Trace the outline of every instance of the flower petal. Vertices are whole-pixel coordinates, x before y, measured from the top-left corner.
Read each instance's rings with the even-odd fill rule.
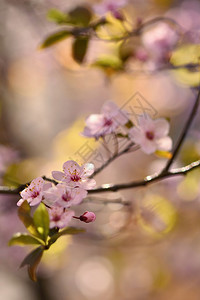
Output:
[[[172,140],[171,138],[167,136],[168,137],[161,138],[163,139],[159,139],[157,142],[158,148],[160,150],[166,151],[170,151],[172,148],[172,144],[173,146]]]
[[[163,119],[158,119],[154,121],[155,127],[155,136],[156,138],[160,138],[165,136],[168,135],[169,131],[169,122],[167,120]]]
[[[60,181],[61,181],[65,178],[65,174],[63,172],[57,171],[52,171],[52,177],[57,180]]]

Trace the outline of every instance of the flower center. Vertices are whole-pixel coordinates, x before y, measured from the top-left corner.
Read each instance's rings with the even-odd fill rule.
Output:
[[[146,138],[150,140],[153,140],[154,138],[154,133],[151,131],[147,131],[146,134]]]
[[[54,222],[58,222],[61,218],[61,216],[56,214],[52,216],[54,217],[52,218]]]
[[[32,194],[32,198],[35,198],[39,196],[39,192],[38,191],[34,191]]]
[[[106,119],[106,117],[104,121],[104,126],[111,126],[113,123],[114,122],[110,119]]]
[[[72,199],[71,198],[70,194],[66,192],[66,193],[62,195],[62,200],[66,202],[68,202]]]
[[[73,175],[71,175],[71,181],[77,182],[81,179],[79,175],[75,174]]]

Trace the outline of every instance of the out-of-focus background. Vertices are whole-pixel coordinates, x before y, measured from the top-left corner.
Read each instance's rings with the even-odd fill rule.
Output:
[[[30,283],[25,270],[18,267],[27,250],[19,247],[8,248],[7,243],[13,233],[24,229],[17,218],[16,196],[0,196],[0,298],[8,300],[36,299],[51,300],[88,300],[92,299],[119,300],[141,300],[145,299],[174,300],[200,300],[200,174],[198,170],[183,178],[172,178],[148,187],[100,196],[106,199],[124,199],[133,202],[132,209],[118,204],[103,205],[91,202],[80,206],[80,211],[93,210],[97,216],[96,223],[86,225],[87,233],[73,237],[62,238],[46,255],[40,268],[38,283]],[[83,2],[76,0],[1,0],[0,5],[0,87],[1,91],[0,104],[0,144],[2,182],[9,185],[28,182],[37,176],[44,175],[51,176],[51,170],[61,170],[63,162],[72,158],[81,163],[87,161],[97,150],[96,143],[81,136],[84,126],[84,120],[90,113],[98,113],[105,101],[111,100],[122,107],[137,91],[156,111],[158,116],[169,117],[171,128],[170,134],[175,142],[195,99],[195,92],[190,88],[192,79],[187,77],[183,80],[176,73],[168,71],[156,72],[150,75],[144,72],[116,73],[108,80],[102,70],[85,65],[80,67],[71,57],[71,39],[64,41],[49,49],[39,51],[39,45],[48,34],[56,30],[56,25],[48,21],[46,16],[49,9],[54,8],[66,11]],[[147,19],[162,15],[172,15],[180,24],[190,28],[200,29],[200,1],[146,0],[131,0],[124,10],[132,23],[136,23],[137,18]],[[164,166],[166,159],[154,155],[148,156],[139,151],[119,159],[97,176],[98,185],[111,182],[118,183],[138,179],[159,170]],[[199,114],[185,143],[176,166],[181,166],[200,158]],[[100,41],[92,41],[87,56],[87,63],[103,53],[110,53],[115,45]],[[137,102],[136,96],[131,104],[136,107]],[[92,6],[96,1],[84,1]]]

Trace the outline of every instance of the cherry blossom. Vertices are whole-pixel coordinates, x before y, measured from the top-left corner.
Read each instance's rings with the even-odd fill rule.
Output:
[[[162,118],[154,120],[153,120],[147,115],[143,115],[139,117],[139,125],[136,127],[131,128],[129,132],[129,137],[130,137],[132,141],[141,146],[141,150],[145,153],[147,154],[151,154],[155,152],[157,150],[170,151],[172,148],[172,139],[168,136],[169,130],[169,124],[166,120]]]
[[[124,7],[127,3],[129,1],[125,0],[117,0],[119,1],[113,0],[105,0],[101,2],[101,3],[94,6],[94,10],[96,14],[101,15],[105,15],[107,12],[111,12],[114,17],[120,19],[121,19],[121,15],[119,11],[120,8]]]
[[[179,38],[178,33],[168,25],[163,23],[156,26],[153,29],[149,30],[142,35],[142,47],[138,49],[138,54],[136,51],[136,58],[137,56],[139,60],[141,57],[143,62],[144,60],[144,54],[142,56],[141,53],[146,53],[145,54],[145,60],[148,60],[148,63],[150,67],[158,67],[164,63],[168,62],[169,60],[171,51],[173,50],[177,43]]]
[[[95,187],[96,183],[97,182],[93,179],[89,179],[88,177],[92,175],[94,171],[94,165],[90,163],[85,164],[81,166],[76,162],[72,160],[68,161],[63,164],[63,170],[64,172],[57,171],[53,171],[52,174],[53,178],[59,181],[65,182],[68,186],[75,187],[81,187],[84,189],[91,189]]]
[[[128,121],[127,113],[126,112],[119,109],[116,104],[110,101],[108,101],[103,105],[102,109],[101,114],[93,114],[89,116],[86,120],[86,126],[83,131],[82,135],[86,137],[93,137],[97,139],[104,136],[108,134],[114,133],[119,126],[122,125],[126,124]]]
[[[70,210],[65,210],[61,207],[54,207],[51,209],[49,209],[50,223],[50,228],[56,227],[60,228],[64,228],[64,227],[68,226],[69,223],[74,215],[74,212]]]
[[[22,198],[17,202],[17,206],[21,206],[21,205],[25,200],[32,206],[39,204],[42,200],[44,195],[44,192],[52,186],[51,183],[45,183],[45,182],[42,177],[37,177],[39,178],[34,179],[27,188],[24,189],[20,194]]]
[[[92,212],[86,211],[84,214],[79,217],[80,220],[86,223],[94,222],[96,219],[96,215]]]
[[[62,207],[67,208],[71,207],[71,206],[80,204],[85,197],[87,196],[87,192],[85,189],[78,187],[73,188],[69,187],[64,184],[59,184],[55,186],[54,186],[46,191],[44,194],[44,198],[46,198],[42,201],[49,206],[53,205]]]

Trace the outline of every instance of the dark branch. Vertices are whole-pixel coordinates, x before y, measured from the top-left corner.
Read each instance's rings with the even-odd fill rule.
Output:
[[[129,189],[138,187],[147,186],[147,185],[157,181],[160,181],[167,178],[181,175],[185,175],[192,170],[198,167],[200,167],[200,160],[198,160],[184,167],[176,169],[163,173],[156,173],[152,175],[150,175],[139,181],[133,181],[129,183],[112,185],[114,184],[105,184],[98,188],[91,190],[88,191],[89,194],[97,193],[110,192],[114,192],[125,189]]]
[[[166,166],[163,171],[163,173],[167,172],[170,168],[178,154],[181,147],[189,130],[193,120],[197,112],[200,101],[200,89],[199,89],[196,100],[191,112],[185,125],[180,136],[176,146],[174,150],[171,158],[168,162]]]

